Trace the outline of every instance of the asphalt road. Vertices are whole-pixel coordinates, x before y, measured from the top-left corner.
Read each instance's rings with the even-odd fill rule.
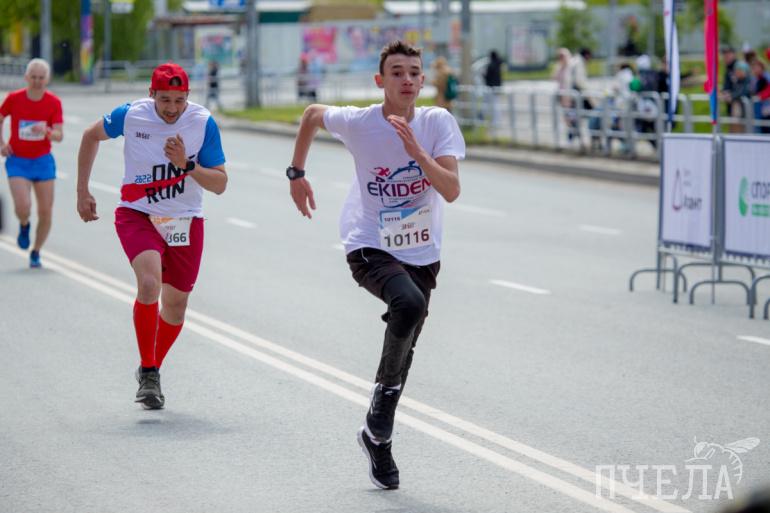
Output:
[[[549,175],[471,162],[461,163],[462,197],[446,208],[442,269],[396,424],[393,454],[401,470],[401,490],[383,493],[372,486],[354,434],[362,421],[381,345],[383,305],[354,284],[337,237],[337,219],[352,175],[352,160],[340,145],[320,143],[312,148],[307,175],[315,187],[318,209],[310,222],[294,211],[283,170],[291,157],[291,139],[229,131],[222,132],[230,181],[224,196],[206,196],[206,238],[203,264],[183,333],[171,352],[162,373],[167,409],[148,413],[133,403],[137,354],[132,328],[133,276],[111,224],[122,170],[122,140],[103,142],[91,181],[101,220],[85,225],[75,213],[76,154],[81,132],[91,122],[129,97],[65,95],[65,141],[54,148],[59,170],[53,232],[43,252],[44,270],[27,270],[27,255],[14,247],[14,225],[0,239],[0,347],[5,357],[0,383],[0,512],[342,512],[719,511],[728,504],[726,486],[738,497],[767,482],[769,358],[768,323],[749,319],[738,290],[718,289],[715,305],[704,288],[693,305],[671,305],[670,294],[655,292],[651,275],[639,279],[637,293],[628,293],[627,280],[633,270],[654,263],[657,192],[652,188]],[[596,493],[596,466],[613,467],[616,481]],[[687,465],[708,466],[705,487],[695,478]],[[623,485],[622,465],[630,468]],[[5,180],[0,193],[9,198]]]

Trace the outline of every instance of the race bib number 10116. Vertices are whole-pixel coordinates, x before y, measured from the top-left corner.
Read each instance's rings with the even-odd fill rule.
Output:
[[[431,212],[430,207],[422,207],[417,209],[389,210],[380,212],[380,247],[385,250],[394,250],[415,248],[433,244],[431,229]]]

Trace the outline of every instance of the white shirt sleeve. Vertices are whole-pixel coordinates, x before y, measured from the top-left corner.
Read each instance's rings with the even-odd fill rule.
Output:
[[[324,113],[323,120],[325,129],[334,137],[344,142],[347,140],[348,136],[351,131],[350,122],[356,109],[355,107],[344,107],[330,106]]]
[[[445,156],[452,156],[459,160],[465,159],[465,142],[460,129],[454,116],[444,109],[439,109],[440,114],[435,121],[435,130],[437,134],[431,155],[434,158]]]

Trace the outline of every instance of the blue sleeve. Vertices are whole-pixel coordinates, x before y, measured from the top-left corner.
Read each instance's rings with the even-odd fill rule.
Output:
[[[203,166],[208,168],[221,165],[225,163],[225,158],[222,147],[219,129],[213,117],[209,117],[206,124],[204,140],[198,155],[198,162]]]
[[[109,137],[116,138],[119,136],[124,135],[124,123],[126,114],[130,108],[130,103],[126,103],[114,109],[111,113],[104,116],[103,119],[103,124],[105,131]]]

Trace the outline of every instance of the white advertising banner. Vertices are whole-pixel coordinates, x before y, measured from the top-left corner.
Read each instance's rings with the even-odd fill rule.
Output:
[[[665,137],[663,143],[663,188],[661,196],[661,237],[664,243],[686,245],[707,249],[711,247],[712,227],[712,141],[710,137]]]
[[[724,146],[725,170],[725,251],[729,254],[765,258],[770,258],[770,138],[740,139],[725,138]]]

